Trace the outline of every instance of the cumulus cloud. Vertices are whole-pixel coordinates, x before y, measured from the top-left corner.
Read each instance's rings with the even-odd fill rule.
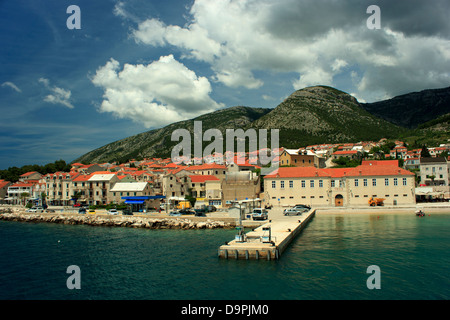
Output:
[[[231,87],[259,88],[265,83],[255,75],[262,71],[288,73],[298,73],[298,78],[292,81],[293,88],[297,89],[310,85],[322,84],[333,85],[336,77],[346,72],[350,84],[354,79],[347,70],[358,68],[361,81],[353,87],[357,94],[367,100],[399,94],[418,89],[447,86],[450,79],[450,41],[450,25],[447,13],[450,6],[447,0],[437,0],[432,4],[422,0],[413,0],[406,6],[403,2],[382,0],[377,2],[381,10],[381,30],[369,30],[366,26],[366,21],[369,17],[365,10],[374,1],[356,0],[343,1],[283,0],[278,1],[264,0],[257,1],[249,0],[195,0],[189,12],[188,20],[185,26],[169,25],[154,17],[141,22],[132,33],[136,42],[153,46],[175,46],[183,52],[183,57],[208,63],[214,73],[211,79]]]
[[[44,85],[51,93],[44,98],[44,101],[47,102],[54,104],[60,104],[65,106],[68,108],[73,109],[74,107],[72,103],[70,101],[71,96],[71,92],[70,90],[66,90],[55,86],[51,87],[50,84],[49,80],[45,78],[40,78],[38,81]]]
[[[193,118],[199,115],[224,107],[210,98],[211,86],[207,78],[198,76],[181,63],[174,59],[173,55],[159,57],[160,59],[147,65],[140,64],[136,65],[125,64],[121,70],[119,62],[113,59],[98,69],[91,80],[95,85],[104,89],[103,100],[99,108],[99,112],[110,112],[119,118],[126,118],[143,124],[147,127],[157,127],[177,121]]]
[[[7,87],[11,88],[17,92],[20,93],[22,92],[22,90],[16,86],[13,82],[7,81],[1,84],[2,87]]]

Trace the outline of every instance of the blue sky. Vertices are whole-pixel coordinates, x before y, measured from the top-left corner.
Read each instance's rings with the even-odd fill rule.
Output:
[[[371,102],[414,91],[449,86],[450,81],[450,4],[446,0],[429,2],[419,0],[403,1],[261,0],[164,0],[112,0],[78,1],[46,0],[20,1],[0,1],[0,63],[0,169],[28,164],[43,164],[61,159],[69,162],[88,151],[125,137],[222,108],[239,105],[274,108],[294,91],[310,85],[330,85],[354,95],[360,101]],[[371,16],[365,11],[370,4],[377,4],[381,11],[381,29],[369,30],[365,22]],[[72,4],[80,7],[81,29],[67,29],[66,22],[71,15],[65,11]]]

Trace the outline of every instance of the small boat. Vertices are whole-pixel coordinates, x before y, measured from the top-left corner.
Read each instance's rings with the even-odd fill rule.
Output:
[[[425,216],[425,213],[421,210],[420,209],[415,212],[416,216],[420,216],[421,217]]]

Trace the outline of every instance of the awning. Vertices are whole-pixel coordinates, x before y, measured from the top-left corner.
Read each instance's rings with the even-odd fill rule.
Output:
[[[143,204],[144,202],[144,200],[127,200],[126,199],[125,204]]]
[[[144,200],[148,200],[152,198],[149,196],[124,196],[120,198],[123,199],[124,199],[128,201],[129,200],[133,200],[131,201],[137,200],[141,201]]]

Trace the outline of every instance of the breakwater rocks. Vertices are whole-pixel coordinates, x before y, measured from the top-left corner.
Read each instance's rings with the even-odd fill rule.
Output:
[[[0,220],[24,222],[44,222],[65,224],[72,225],[85,225],[98,226],[121,227],[141,228],[154,229],[205,229],[228,228],[234,227],[234,224],[221,221],[205,220],[207,221],[194,221],[188,218],[159,218],[124,216],[111,216],[89,215],[77,215],[55,214],[51,215],[47,214],[4,213],[0,215]]]

